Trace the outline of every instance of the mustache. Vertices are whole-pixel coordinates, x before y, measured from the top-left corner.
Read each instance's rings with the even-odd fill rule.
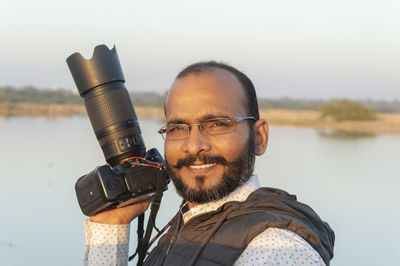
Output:
[[[182,158],[177,161],[176,165],[171,165],[171,167],[179,169],[185,166],[193,165],[195,161],[199,161],[205,164],[218,163],[225,166],[229,164],[225,158],[221,156],[204,155],[196,156],[193,155],[189,155],[188,157]]]

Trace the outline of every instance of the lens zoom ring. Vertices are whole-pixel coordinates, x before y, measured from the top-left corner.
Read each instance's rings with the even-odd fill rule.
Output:
[[[96,132],[111,125],[128,120],[137,120],[128,92],[124,89],[119,89],[117,90],[111,90],[101,94],[91,97],[85,102],[86,108],[94,130]]]

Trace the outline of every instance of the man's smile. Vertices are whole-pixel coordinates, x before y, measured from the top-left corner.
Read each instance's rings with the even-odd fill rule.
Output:
[[[194,176],[209,174],[213,173],[217,168],[218,165],[222,165],[216,162],[209,162],[197,161],[186,165],[185,165],[184,169],[188,172],[185,173],[190,174],[190,173],[196,175]]]
[[[209,168],[214,166],[217,164],[215,163],[208,163],[210,164],[205,164],[193,165],[189,165],[189,168],[196,170]]]
[[[179,159],[176,164],[172,165],[169,165],[177,169],[184,167],[188,168],[190,170],[203,170],[210,169],[218,164],[223,165],[221,166],[226,166],[228,163],[224,157],[217,155],[204,155],[200,156],[189,156]]]

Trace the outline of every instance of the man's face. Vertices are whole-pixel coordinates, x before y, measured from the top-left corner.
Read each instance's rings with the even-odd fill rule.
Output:
[[[245,120],[237,124],[236,131],[220,135],[203,135],[200,131],[199,126],[192,126],[188,138],[183,140],[165,141],[165,155],[170,176],[174,182],[179,194],[186,200],[197,203],[202,203],[218,199],[228,194],[248,179],[252,172],[254,164],[254,144],[253,131]],[[210,72],[189,75],[179,79],[174,82],[166,100],[166,114],[167,124],[174,123],[197,124],[201,121],[212,118],[234,118],[248,115],[245,103],[245,93],[240,83],[230,72],[219,69],[215,69]]]

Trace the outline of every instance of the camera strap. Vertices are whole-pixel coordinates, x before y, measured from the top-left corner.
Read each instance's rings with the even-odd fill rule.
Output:
[[[137,266],[142,266],[147,251],[149,247],[148,245],[149,243],[153,228],[160,233],[160,230],[156,227],[155,222],[156,217],[159,209],[165,185],[166,185],[167,175],[164,167],[160,167],[157,172],[157,185],[155,195],[151,207],[151,211],[148,220],[145,236],[141,244]],[[138,232],[139,230],[139,221],[138,223]],[[143,227],[143,222],[142,225]]]
[[[138,216],[137,231],[137,247],[134,254],[130,256],[129,257],[129,261],[130,261],[139,253],[140,249],[141,246],[143,241],[144,227],[144,219],[145,215],[144,213]]]

